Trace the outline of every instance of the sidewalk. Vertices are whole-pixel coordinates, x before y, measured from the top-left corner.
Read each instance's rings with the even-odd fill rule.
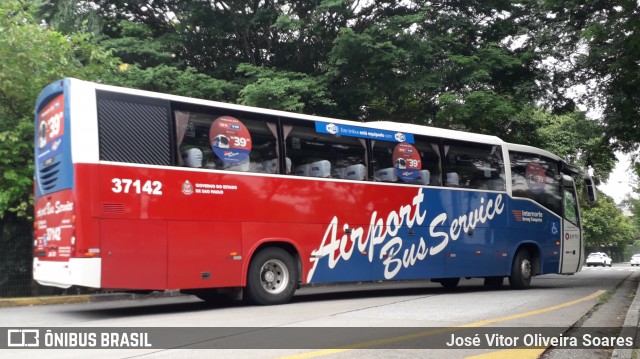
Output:
[[[638,280],[638,274],[632,276],[632,280],[637,280],[639,284],[635,292],[635,296],[633,301],[628,309],[620,336],[628,336],[635,337],[635,343],[640,345],[640,330],[638,327],[640,324],[640,280]],[[636,347],[636,349],[614,349],[614,350],[611,356],[612,359],[631,359],[640,357],[640,347]],[[634,356],[634,351],[636,352]]]

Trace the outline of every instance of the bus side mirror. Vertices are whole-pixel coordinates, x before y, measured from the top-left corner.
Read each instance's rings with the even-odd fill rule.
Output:
[[[585,176],[584,179],[585,187],[589,201],[594,202],[598,201],[597,200],[596,189],[594,182],[592,178],[588,176]]]

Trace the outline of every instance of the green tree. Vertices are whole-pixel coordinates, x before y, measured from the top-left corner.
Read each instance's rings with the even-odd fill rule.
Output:
[[[566,159],[571,164],[584,169],[593,169],[593,175],[597,180],[606,179],[614,168],[616,159],[612,148],[610,147],[602,125],[595,121],[587,119],[583,112],[572,112],[564,114],[554,114],[547,111],[537,110],[532,115],[537,125],[535,131],[538,142],[533,145],[546,149]]]
[[[600,197],[597,204],[582,209],[583,228],[585,232],[586,246],[594,250],[603,249],[607,249],[622,253],[623,248],[633,243],[638,237],[638,229],[629,218],[624,216],[614,203],[612,199],[600,193]]]
[[[335,104],[327,96],[327,86],[322,78],[313,77],[302,73],[298,73],[268,69],[247,64],[240,64],[237,72],[245,76],[250,81],[240,92],[239,102],[245,105],[261,107],[267,107],[298,112],[310,112],[309,109],[330,108]]]
[[[637,2],[632,0],[615,1],[611,0],[594,1],[570,0],[568,1],[544,1],[544,9],[549,15],[543,18],[546,26],[544,36],[540,36],[540,49],[557,59],[564,65],[556,69],[554,76],[563,84],[556,89],[562,91],[572,86],[583,85],[583,93],[579,100],[594,109],[598,108],[602,110],[602,118],[605,125],[607,137],[611,138],[612,144],[625,151],[632,152],[639,149],[640,139],[640,129],[637,125],[640,121],[640,94],[637,90],[640,85],[640,73],[637,68],[640,57],[640,15]]]
[[[162,64],[157,66],[144,68],[137,65],[122,64],[118,74],[105,80],[109,84],[166,93],[219,101],[234,102],[238,92],[241,87],[235,84],[222,80],[215,79],[205,74],[198,73],[192,68],[187,68],[183,70],[176,67]]]
[[[91,37],[84,34],[64,36],[44,26],[34,15],[38,10],[39,3],[14,0],[7,0],[0,3],[0,59],[0,111],[0,296],[17,293],[8,293],[7,282],[21,277],[26,284],[31,272],[32,185],[33,171],[33,145],[34,121],[33,117],[35,100],[44,86],[64,76],[98,79],[109,74],[109,70],[115,68],[116,61],[90,41]]]

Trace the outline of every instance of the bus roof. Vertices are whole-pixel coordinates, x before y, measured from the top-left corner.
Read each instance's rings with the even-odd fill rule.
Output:
[[[299,113],[268,109],[243,105],[200,99],[176,95],[95,83],[69,78],[73,82],[82,82],[86,84],[91,84],[97,89],[107,90],[143,96],[150,96],[169,100],[197,105],[214,106],[235,110],[248,111],[269,115],[313,121],[334,122],[338,124],[357,125],[382,130],[395,131],[420,135],[459,140],[464,140],[505,146],[510,150],[537,154],[562,162],[566,169],[571,168],[570,172],[575,173],[580,172],[570,166],[560,157],[548,151],[531,146],[508,143],[496,136],[426,126],[400,122],[382,121],[360,122]]]
[[[462,131],[439,128],[413,124],[388,121],[378,121],[374,122],[366,122],[367,126],[372,128],[403,132],[421,135],[452,139],[466,140],[491,144],[502,145],[506,143],[503,140],[496,136],[486,135]]]
[[[536,147],[525,145],[510,143],[504,143],[510,151],[522,152],[534,154],[546,157],[555,160],[565,162],[562,158],[550,152]]]
[[[446,129],[421,125],[388,121],[380,121],[362,122],[312,115],[308,115],[299,113],[268,109],[243,105],[200,99],[149,91],[95,83],[91,83],[96,89],[115,91],[134,95],[151,96],[164,99],[198,105],[202,105],[215,106],[234,110],[249,111],[264,114],[312,121],[335,122],[336,124],[355,125],[377,129],[415,134],[420,135],[451,139],[464,140],[500,145],[506,143],[496,136],[485,135],[462,131]],[[90,83],[82,80],[74,79],[69,78],[72,82],[81,81],[86,83]]]

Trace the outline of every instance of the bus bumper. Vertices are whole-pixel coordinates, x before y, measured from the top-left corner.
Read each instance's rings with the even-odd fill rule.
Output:
[[[63,288],[68,288],[73,285],[96,288],[100,288],[101,280],[101,258],[70,258],[69,261],[52,261],[40,260],[34,257],[33,266],[33,277],[39,284],[47,286],[53,286]]]

